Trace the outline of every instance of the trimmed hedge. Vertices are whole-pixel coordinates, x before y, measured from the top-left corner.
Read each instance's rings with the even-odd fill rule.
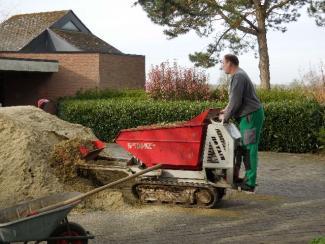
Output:
[[[164,123],[187,120],[197,115],[207,108],[225,107],[226,103],[210,102],[199,102],[181,101],[167,102],[147,100],[122,99],[82,100],[76,100],[68,99],[61,101],[59,108],[59,117],[70,122],[82,124],[93,129],[97,137],[105,141],[112,141],[120,130],[126,128],[132,128],[141,125],[146,125],[158,123]],[[266,119],[260,145],[260,150],[266,150],[286,152],[300,152],[300,153],[313,151],[319,148],[317,139],[320,129],[323,124],[323,111],[319,104],[313,101],[287,101],[283,102],[274,102],[265,104]]]
[[[323,116],[322,120],[323,122],[321,126],[320,131],[318,135],[318,139],[321,152],[325,152],[325,104],[322,104],[321,107]]]
[[[146,93],[143,89],[128,89],[122,90],[106,89],[102,90],[95,88],[96,89],[82,90],[78,91],[75,96],[64,98],[67,99],[77,99],[81,100],[100,99],[123,98],[131,99],[148,99],[148,95]]]
[[[310,242],[308,243],[311,244],[325,244],[325,237],[320,237],[315,239],[314,239]]]
[[[263,133],[260,144],[261,150],[287,152],[296,152],[303,153],[317,150],[319,148],[318,135],[323,122],[322,116],[322,110],[319,104],[313,101],[287,101],[283,102],[274,102],[265,104],[266,116]]]
[[[160,123],[164,123],[187,120],[197,115],[207,108],[212,107],[222,107],[225,105],[220,103],[202,102],[179,101],[175,102],[169,102],[146,100],[120,99],[90,100],[69,100],[62,101],[59,106],[59,116],[63,119],[74,123],[78,123],[86,126],[92,128],[97,137],[105,141],[112,141],[120,130],[126,128],[131,128],[139,126]]]
[[[259,89],[256,90],[258,96],[263,103],[276,102],[281,102],[290,100],[291,101],[299,101],[307,99],[313,99],[312,95],[309,91],[305,89],[305,90],[297,88],[293,89],[277,88],[272,88],[271,90]]]
[[[91,100],[104,99],[123,99],[146,100],[149,98],[148,94],[142,89],[130,89],[120,90],[106,89],[102,90],[98,89],[91,89],[89,90],[82,90],[78,91],[76,95],[72,97],[68,97],[63,99]],[[273,88],[272,90],[257,89],[257,94],[260,99],[263,103],[275,102],[288,101],[286,100],[295,101],[299,101],[307,99],[314,99],[311,93],[305,90],[296,88],[296,89]],[[219,87],[211,91],[210,100],[211,101],[228,102],[228,89],[224,87]]]
[[[270,89],[272,90],[258,89],[256,91],[258,96],[262,103],[276,102],[291,101],[299,101],[307,99],[314,99],[312,94],[310,91],[296,88],[296,89],[274,88]],[[212,95],[212,99],[227,102],[228,100],[228,89],[225,87],[219,87],[213,91]]]

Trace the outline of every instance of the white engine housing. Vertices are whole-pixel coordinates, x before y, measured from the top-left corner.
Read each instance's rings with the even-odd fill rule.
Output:
[[[208,125],[203,155],[203,170],[210,169],[223,169],[227,171],[227,183],[232,185],[233,181],[233,176],[235,160],[235,151],[240,142],[241,135],[239,131],[236,126],[232,123],[226,124],[221,123],[212,121],[212,123]]]

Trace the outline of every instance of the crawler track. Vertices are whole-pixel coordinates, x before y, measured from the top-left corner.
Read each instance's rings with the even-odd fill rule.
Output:
[[[192,183],[190,182],[180,183],[172,181],[160,180],[143,180],[142,180],[133,185],[133,191],[134,195],[138,198],[141,203],[146,204],[165,204],[180,205],[185,207],[198,208],[213,208],[220,201],[224,194],[224,189],[212,187],[211,185],[205,184]]]

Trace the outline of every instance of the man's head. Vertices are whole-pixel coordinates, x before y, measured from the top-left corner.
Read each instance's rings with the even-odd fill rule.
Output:
[[[223,69],[226,74],[234,74],[236,71],[239,65],[239,60],[237,56],[232,54],[228,54],[224,56],[223,63]]]

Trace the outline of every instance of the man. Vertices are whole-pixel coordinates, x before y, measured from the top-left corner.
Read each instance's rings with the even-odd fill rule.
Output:
[[[223,122],[227,123],[231,117],[238,120],[242,138],[241,141],[240,159],[239,164],[236,162],[235,171],[235,181],[240,184],[241,190],[252,192],[255,190],[257,172],[258,160],[258,147],[260,135],[264,119],[264,111],[261,103],[256,94],[254,86],[246,72],[239,67],[239,61],[236,55],[229,54],[224,56],[223,63],[223,69],[226,74],[230,74],[232,76],[229,90],[229,101],[220,118]],[[243,159],[246,169],[245,179],[239,179],[239,174],[241,159]]]
[[[50,103],[50,100],[42,98],[43,99],[39,99],[37,102],[37,107],[45,111],[46,110],[46,106]]]

